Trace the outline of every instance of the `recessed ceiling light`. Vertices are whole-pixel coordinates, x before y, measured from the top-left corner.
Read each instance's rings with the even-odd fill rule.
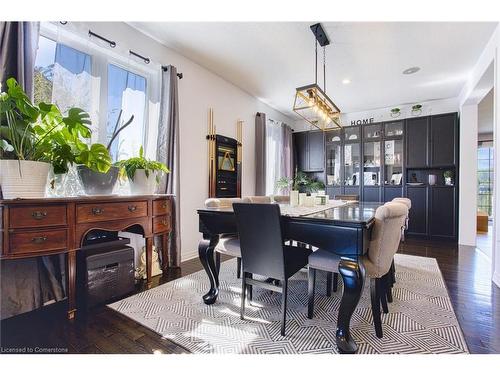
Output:
[[[408,75],[413,74],[419,71],[420,69],[420,67],[414,66],[416,67],[411,67],[407,69],[402,72],[403,74]]]
[[[346,85],[351,83],[351,80],[347,78],[346,78],[342,80],[342,83]]]

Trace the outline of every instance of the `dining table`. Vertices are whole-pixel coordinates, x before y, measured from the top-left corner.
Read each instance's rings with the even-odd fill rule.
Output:
[[[290,240],[305,244],[331,252],[341,257],[338,271],[342,278],[344,285],[338,314],[336,334],[336,343],[340,353],[356,353],[357,345],[350,332],[350,324],[352,315],[357,306],[363,291],[365,276],[365,271],[362,261],[362,256],[367,253],[371,234],[375,220],[375,210],[384,203],[334,201],[330,200],[323,206],[319,205],[311,207],[292,206],[288,204],[280,204],[284,240]],[[215,303],[219,293],[219,278],[214,255],[214,251],[221,235],[238,234],[235,216],[232,207],[210,208],[197,209],[199,220],[199,231],[204,236],[198,245],[199,257],[210,283],[210,289],[202,298],[204,303],[208,305]]]

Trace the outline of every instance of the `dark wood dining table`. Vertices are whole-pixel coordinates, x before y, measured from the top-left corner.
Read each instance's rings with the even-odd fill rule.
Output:
[[[309,214],[289,214],[295,210],[286,205],[281,205],[284,236],[287,240],[292,240],[314,246],[331,252],[340,256],[339,273],[343,280],[344,287],[337,320],[336,341],[340,353],[356,353],[357,345],[350,333],[350,323],[352,315],[360,299],[363,289],[365,277],[365,271],[360,257],[367,252],[371,233],[375,219],[375,210],[384,203],[348,202],[342,206],[331,208],[327,208],[321,211]],[[199,244],[199,258],[207,274],[210,284],[210,290],[202,297],[205,304],[212,304],[216,302],[219,292],[219,282],[214,255],[214,250],[222,234],[237,234],[236,220],[232,208],[202,208],[197,211],[199,216],[199,231],[204,235]]]

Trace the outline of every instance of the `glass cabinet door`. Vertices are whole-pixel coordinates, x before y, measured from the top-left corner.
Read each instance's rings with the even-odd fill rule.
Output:
[[[360,127],[358,126],[352,126],[348,127],[345,127],[344,130],[345,141],[359,141],[360,139]]]
[[[403,139],[396,139],[394,140],[384,140],[384,174],[385,184],[392,185],[402,185],[402,180],[403,152]]]
[[[403,123],[402,121],[398,121],[396,122],[389,122],[384,124],[385,128],[384,130],[386,138],[387,137],[402,137],[403,135]]]
[[[379,140],[375,142],[365,142],[363,147],[364,151],[363,156],[363,182],[364,186],[376,186],[380,185],[381,181],[381,144]]]
[[[376,124],[372,125],[367,125],[363,126],[363,133],[364,141],[376,140],[381,138],[382,134],[382,128],[381,124]]]
[[[335,129],[337,130],[333,130],[325,132],[325,137],[326,143],[339,142],[340,144],[342,135],[340,129]]]
[[[344,145],[344,181],[346,186],[359,186],[360,182],[359,180],[360,168],[360,143],[352,143]]]
[[[341,185],[341,174],[340,176],[341,168],[341,146],[340,142],[336,142],[338,143],[327,144],[326,149],[326,181],[328,186],[337,186]]]

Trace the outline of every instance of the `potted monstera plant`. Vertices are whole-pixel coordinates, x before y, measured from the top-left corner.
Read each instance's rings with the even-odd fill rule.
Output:
[[[2,189],[3,198],[7,199],[18,198],[40,198],[45,196],[48,176],[51,166],[55,174],[65,173],[70,165],[78,161],[87,145],[81,140],[90,138],[90,116],[80,108],[70,108],[66,115],[62,114],[55,104],[41,103],[34,105],[14,78],[9,78],[6,83],[7,89],[0,93],[0,185]]]
[[[118,165],[112,165],[112,159],[110,153],[111,146],[121,131],[131,124],[134,118],[133,114],[127,122],[121,122],[122,111],[120,111],[111,137],[107,146],[100,144],[93,144],[90,146],[84,145],[77,160],[78,165],[77,170],[78,176],[82,184],[84,190],[87,195],[107,195],[112,194],[113,190],[118,178],[120,169]]]
[[[140,194],[148,195],[154,193],[157,185],[159,184],[162,173],[168,173],[170,172],[166,165],[161,162],[145,159],[143,147],[141,145],[139,152],[139,156],[120,161],[117,164],[129,180],[131,193],[137,195],[142,195]]]

